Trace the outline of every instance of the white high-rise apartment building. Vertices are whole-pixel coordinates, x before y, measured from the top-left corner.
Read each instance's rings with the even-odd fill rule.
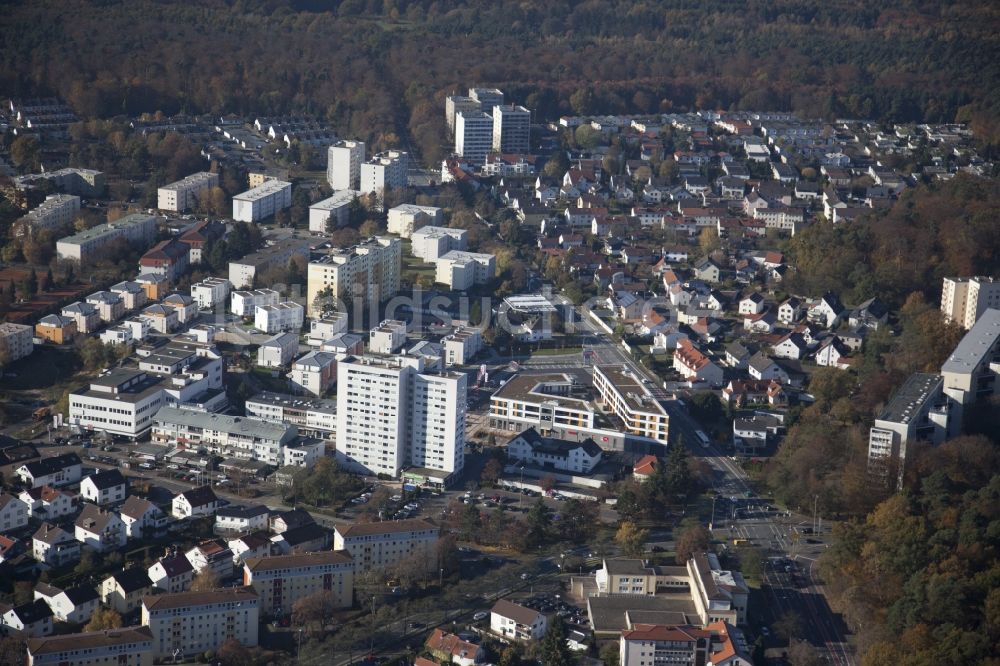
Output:
[[[183,179],[157,189],[158,201],[157,207],[162,210],[181,212],[196,206],[201,192],[219,185],[219,178],[218,174],[207,172],[199,172],[188,176]]]
[[[455,133],[455,153],[462,156],[466,161],[475,164],[482,164],[493,147],[494,141],[494,119],[488,114],[477,111],[463,111],[456,114]]]
[[[365,161],[365,143],[360,141],[343,141],[328,147],[327,181],[334,190],[359,190],[362,163]]]
[[[492,147],[494,151],[504,153],[529,153],[531,115],[529,110],[521,106],[507,105],[500,105],[493,109]]]
[[[268,180],[261,185],[233,197],[233,219],[239,221],[254,222],[262,220],[291,205],[292,183],[278,180]]]
[[[318,295],[328,289],[334,298],[344,298],[350,304],[355,296],[376,303],[395,295],[399,289],[401,262],[401,244],[398,238],[379,236],[351,248],[334,250],[310,261],[307,271],[307,304],[309,317],[322,311],[323,307],[317,307],[316,300]]]
[[[455,128],[456,115],[461,112],[477,112],[482,110],[482,106],[480,102],[467,96],[457,95],[453,95],[446,98],[446,117],[449,131],[454,132]]]
[[[337,441],[337,456],[346,466],[368,473],[383,473],[396,477],[406,465],[442,471],[449,475],[463,468],[466,403],[466,379],[463,373],[424,373],[423,358],[398,356],[394,357],[349,357],[338,362]]]
[[[966,329],[971,329],[987,309],[1000,309],[1000,280],[990,277],[950,278],[946,277],[943,281],[941,304],[941,309],[946,321],[957,323]]]
[[[501,90],[494,88],[470,88],[468,92],[468,97],[478,102],[482,111],[492,115],[493,108],[504,104],[504,94]]]
[[[408,153],[401,151],[392,150],[376,154],[361,165],[360,178],[360,191],[366,194],[375,193],[381,198],[386,190],[406,188],[407,183]]]

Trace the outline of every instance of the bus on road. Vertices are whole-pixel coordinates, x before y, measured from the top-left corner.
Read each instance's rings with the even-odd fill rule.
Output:
[[[710,445],[710,440],[704,432],[700,430],[696,430],[695,434],[702,446],[707,447]]]

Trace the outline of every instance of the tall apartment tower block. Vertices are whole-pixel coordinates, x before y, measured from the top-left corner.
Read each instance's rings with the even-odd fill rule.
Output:
[[[980,317],[989,309],[1000,309],[1000,279],[989,277],[952,278],[946,277],[943,281],[941,304],[941,309],[946,321],[957,323],[967,330],[972,328]]]
[[[499,105],[492,110],[493,120],[493,151],[504,153],[528,153],[530,144],[530,132],[531,116],[530,111],[521,106],[507,105]]]
[[[504,104],[504,93],[498,89],[492,88],[470,88],[468,92],[468,97],[476,101],[480,104],[480,110],[488,114],[492,114],[493,108]]]
[[[482,164],[493,147],[494,140],[493,133],[495,125],[494,120],[490,115],[477,111],[463,111],[456,114],[455,137],[455,152],[469,162],[476,164]]]
[[[348,141],[344,140],[333,145],[328,148],[327,181],[334,190],[359,190],[361,174],[361,166],[366,158],[364,141]]]

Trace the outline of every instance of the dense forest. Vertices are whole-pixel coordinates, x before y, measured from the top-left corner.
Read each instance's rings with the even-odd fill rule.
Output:
[[[549,120],[562,113],[647,112],[700,108],[793,110],[810,117],[846,116],[898,121],[970,121],[987,146],[1000,146],[1000,6],[989,2],[868,2],[789,0],[744,3],[730,0],[558,1],[541,3],[471,0],[207,0],[197,3],[144,0],[43,0],[27,3],[6,2],[0,16],[0,88],[12,95],[60,94],[85,118],[156,111],[259,114],[303,112],[328,120],[342,134],[370,139],[389,133],[408,138],[428,164],[442,156],[444,136],[443,96],[471,85],[496,85]]]

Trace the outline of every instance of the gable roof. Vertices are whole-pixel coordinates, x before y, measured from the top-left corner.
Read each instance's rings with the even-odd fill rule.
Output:
[[[519,624],[529,625],[535,622],[541,612],[516,604],[505,599],[500,599],[495,604],[491,612],[512,620]]]
[[[164,571],[169,578],[173,578],[184,574],[193,571],[193,566],[186,556],[180,553],[167,557],[161,557],[158,562],[162,567]]]
[[[126,500],[120,510],[121,516],[131,518],[135,520],[140,520],[151,508],[156,511],[162,513],[157,506],[148,500],[131,494]]]
[[[647,454],[638,460],[633,467],[633,473],[643,476],[649,476],[653,474],[658,460],[656,456],[651,454]]]
[[[11,609],[15,616],[26,626],[53,616],[52,610],[44,600],[40,599],[14,607]]]
[[[285,541],[290,547],[320,539],[324,539],[330,534],[327,530],[314,523],[304,525],[287,530],[279,535],[280,539]]]
[[[79,606],[86,603],[97,600],[99,596],[95,588],[88,585],[79,585],[62,590],[62,592],[74,606]]]
[[[346,526],[338,526],[334,528],[344,539],[375,535],[414,531],[437,530],[438,528],[426,520],[421,518],[388,521],[373,523],[354,524]]]
[[[125,478],[118,469],[110,469],[101,471],[85,478],[89,480],[94,484],[98,490],[106,490],[126,483]]]
[[[78,455],[74,453],[65,454],[43,458],[39,460],[27,463],[24,466],[31,477],[35,478],[52,474],[62,471],[68,467],[75,465],[81,465],[82,462]]]
[[[775,361],[762,353],[758,352],[749,360],[749,367],[759,372],[762,372],[775,365]]]
[[[479,650],[479,646],[465,641],[458,637],[457,635],[445,632],[441,628],[436,628],[424,645],[430,650],[447,654],[454,656],[467,657],[471,657],[477,654]]]
[[[135,567],[114,573],[110,576],[125,594],[131,593],[153,585],[149,577],[146,570],[142,568]]]
[[[59,527],[48,523],[43,523],[33,535],[32,539],[51,545],[64,541],[68,538],[72,539],[73,535]]]
[[[219,501],[211,487],[207,485],[197,487],[178,494],[184,497],[192,508],[204,506]]]
[[[106,630],[29,639],[27,643],[29,653],[34,657],[41,655],[62,653],[70,650],[93,649],[147,643],[152,643],[152,632],[147,626],[139,626],[110,630]]]
[[[92,504],[85,504],[83,510],[76,520],[74,525],[91,532],[96,533],[103,531],[114,519],[118,519],[118,515],[111,511],[106,511]]]

